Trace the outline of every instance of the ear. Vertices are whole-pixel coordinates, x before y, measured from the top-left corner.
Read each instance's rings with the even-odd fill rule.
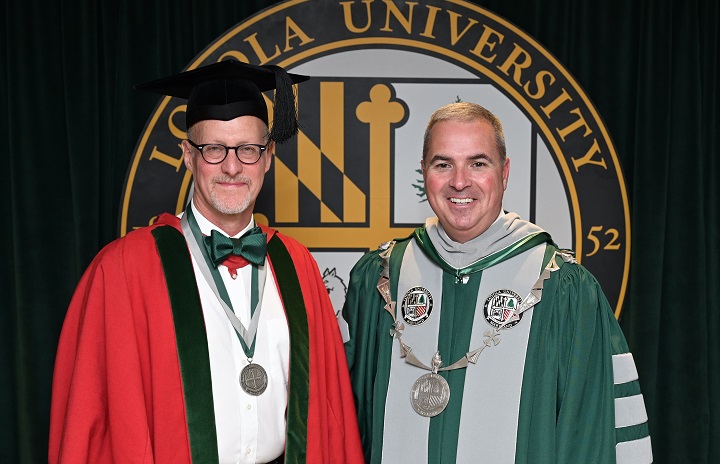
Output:
[[[192,148],[187,140],[184,140],[181,142],[181,146],[183,153],[185,167],[192,173],[193,171],[193,163],[192,165],[193,157]]]
[[[271,140],[269,142],[267,146],[265,159],[264,163],[265,163],[264,171],[266,174],[269,170],[272,162],[272,158],[274,154],[275,148],[275,141]]]
[[[508,182],[509,177],[510,165],[510,158],[506,158],[504,163],[503,170],[503,190],[506,190]]]

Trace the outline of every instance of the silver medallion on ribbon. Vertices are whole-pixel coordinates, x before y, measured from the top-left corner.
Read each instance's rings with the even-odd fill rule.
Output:
[[[254,396],[259,396],[266,390],[268,383],[268,377],[266,372],[263,367],[255,363],[250,363],[242,369],[240,376],[240,383],[243,390],[248,394]]]

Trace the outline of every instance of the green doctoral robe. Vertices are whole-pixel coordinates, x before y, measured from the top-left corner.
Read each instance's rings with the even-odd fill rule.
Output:
[[[405,362],[392,331],[394,320],[376,286],[384,269],[381,249],[365,254],[353,268],[343,313],[349,325],[350,338],[346,348],[366,462],[491,463],[644,463],[653,462],[644,404],[632,355],[611,309],[596,279],[580,264],[561,258],[548,234],[508,212],[473,244],[452,243],[434,218],[408,238],[396,241],[386,264],[397,320],[404,323],[401,340],[411,346],[417,358],[428,366],[433,352],[440,352],[445,367],[488,342],[475,365],[440,373],[449,383],[450,397],[446,410],[431,419],[416,414],[409,398],[413,380],[428,372]],[[542,285],[541,301],[522,314],[521,321],[509,328],[500,328],[498,337],[490,338],[492,327],[484,314],[498,291],[512,291],[524,299],[551,259],[557,264]],[[406,295],[418,287],[431,296],[427,319],[414,326],[403,319]],[[469,252],[470,262],[462,262]]]

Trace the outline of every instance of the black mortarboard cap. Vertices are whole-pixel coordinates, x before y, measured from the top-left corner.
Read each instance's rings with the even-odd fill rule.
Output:
[[[292,137],[298,132],[297,114],[293,84],[309,80],[308,76],[287,73],[283,68],[274,65],[258,66],[240,62],[235,60],[226,60],[135,86],[136,89],[187,99],[186,122],[187,128],[202,120],[220,120],[227,121],[245,115],[256,116],[268,124],[268,111],[262,92],[275,89],[273,109],[273,122],[270,131],[270,138],[281,143]]]

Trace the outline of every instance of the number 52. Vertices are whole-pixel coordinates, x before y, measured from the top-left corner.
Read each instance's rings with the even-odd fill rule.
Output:
[[[591,252],[586,254],[586,258],[592,256],[598,252],[601,247],[601,243],[599,238],[595,234],[600,232],[603,230],[603,226],[594,226],[590,228],[587,238],[592,242],[594,246]],[[605,231],[603,235],[611,237],[602,249],[607,250],[616,250],[620,249],[621,243],[618,242],[619,234],[618,230],[614,228],[610,228]]]

